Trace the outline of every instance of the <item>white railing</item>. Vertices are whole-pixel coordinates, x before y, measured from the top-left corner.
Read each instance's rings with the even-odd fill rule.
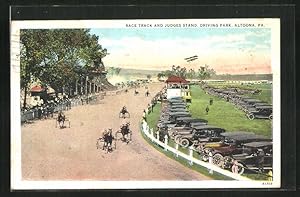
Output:
[[[191,146],[189,149],[189,153],[188,155],[178,150],[179,149],[179,145],[177,144],[176,143],[175,148],[168,145],[168,137],[169,136],[165,135],[164,140],[164,142],[160,141],[159,138],[159,131],[156,131],[156,138],[154,135],[153,129],[150,129],[149,126],[146,121],[143,120],[142,125],[142,132],[153,142],[164,148],[165,151],[169,151],[173,153],[178,157],[179,156],[185,159],[189,162],[190,165],[197,164],[208,169],[211,174],[215,171],[216,172],[233,179],[243,181],[247,181],[252,180],[248,178],[231,172],[223,169],[213,164],[212,165],[212,160],[210,157],[209,161],[211,162],[205,162],[197,159],[193,157],[193,151],[195,151]]]

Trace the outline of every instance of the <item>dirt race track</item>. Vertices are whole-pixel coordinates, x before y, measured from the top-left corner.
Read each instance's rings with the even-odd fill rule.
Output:
[[[162,84],[152,84],[148,87],[152,95],[145,97],[145,88],[138,89],[140,93],[137,97],[133,93],[134,90],[130,90],[127,94],[123,93],[119,95],[111,96],[105,96],[101,103],[96,105],[86,105],[74,107],[70,110],[65,112],[67,118],[71,119],[71,128],[60,129],[55,127],[55,119],[42,120],[22,126],[22,176],[24,180],[116,180],[120,181],[133,180],[206,180],[210,178],[189,169],[159,152],[152,147],[143,139],[139,130],[139,123],[142,116],[143,110],[151,100],[152,96],[162,88]],[[110,153],[106,153],[101,149],[96,149],[96,139],[100,137],[103,130],[110,127],[115,131],[119,129],[122,120],[118,116],[119,112],[123,105],[126,105],[131,115],[129,120],[131,124],[130,128],[133,132],[132,139],[134,140],[128,144],[117,141],[117,149]]]

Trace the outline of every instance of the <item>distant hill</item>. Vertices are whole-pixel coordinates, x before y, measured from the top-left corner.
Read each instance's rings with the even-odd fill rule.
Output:
[[[211,78],[209,79],[216,80],[240,80],[244,81],[261,80],[268,80],[272,81],[272,74],[247,74],[235,75],[226,74],[222,75],[218,75],[214,76]],[[156,78],[158,73],[163,72],[161,71],[157,70],[153,70],[133,69],[121,68],[121,70],[118,76],[121,77],[123,77],[127,79],[133,78],[137,79],[138,78],[146,78],[149,73],[152,77],[152,78]]]
[[[155,76],[160,72],[162,71],[154,70],[148,70],[132,69],[124,69],[122,68],[120,72],[120,75],[133,75],[131,74],[136,75],[146,75],[150,74],[151,75],[155,75]]]
[[[140,79],[147,79],[147,75],[151,75],[152,80],[154,80],[157,78],[157,74],[162,71],[151,70],[133,69],[127,69],[121,68],[120,73],[117,75],[107,75],[108,81],[113,84],[123,82]]]
[[[151,70],[135,69],[129,69],[121,68],[121,70],[119,74],[119,76],[123,76],[126,77],[131,76],[145,78],[150,74],[152,77],[156,77],[159,72],[160,72],[162,71],[155,70]]]
[[[209,79],[218,80],[235,80],[239,81],[240,80],[245,81],[262,80],[268,80],[272,81],[272,74],[254,74],[238,75],[232,75],[226,74],[224,75],[218,75],[214,76],[211,78]]]

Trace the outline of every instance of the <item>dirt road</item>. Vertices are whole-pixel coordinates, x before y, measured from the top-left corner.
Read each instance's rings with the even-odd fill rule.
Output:
[[[93,105],[87,105],[74,107],[65,113],[67,117],[71,120],[71,128],[60,129],[55,127],[55,119],[38,121],[22,126],[22,175],[24,180],[117,180],[121,181],[132,180],[205,180],[209,178],[185,167],[173,160],[167,157],[150,146],[142,137],[139,130],[139,124],[144,109],[150,101],[152,97],[145,97],[145,88],[139,88],[140,94],[134,97],[132,90],[125,94],[105,97],[101,104]],[[106,153],[102,150],[96,149],[96,139],[100,137],[102,131],[106,128],[112,127],[115,132],[119,128],[121,121],[118,114],[123,105],[126,105],[131,115],[129,120],[131,124],[130,128],[133,132],[133,141],[128,145],[119,141],[117,143],[117,149],[110,153]],[[150,93],[155,93],[162,89],[162,84],[151,84],[149,87]]]

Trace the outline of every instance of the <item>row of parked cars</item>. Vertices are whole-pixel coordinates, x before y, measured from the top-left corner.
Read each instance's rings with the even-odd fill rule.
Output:
[[[204,89],[208,94],[216,96],[220,98],[226,99],[227,101],[232,103],[238,108],[242,110],[246,113],[246,115],[250,120],[257,119],[268,119],[272,120],[273,116],[272,105],[258,99],[251,98],[243,95],[244,93],[235,89],[227,89],[211,87],[207,86],[203,86]]]
[[[193,118],[186,107],[186,103],[180,98],[174,98],[163,102],[162,112],[157,126],[160,132],[160,139],[163,141],[165,135],[168,135],[170,139],[174,140],[175,142],[183,147],[191,147],[199,153],[199,158],[204,161],[212,160],[213,164],[223,168],[230,169],[235,172],[240,174],[244,172],[244,169],[263,169],[272,168],[272,139],[251,132],[241,131],[229,132],[222,128],[208,124],[208,120],[197,118]]]

